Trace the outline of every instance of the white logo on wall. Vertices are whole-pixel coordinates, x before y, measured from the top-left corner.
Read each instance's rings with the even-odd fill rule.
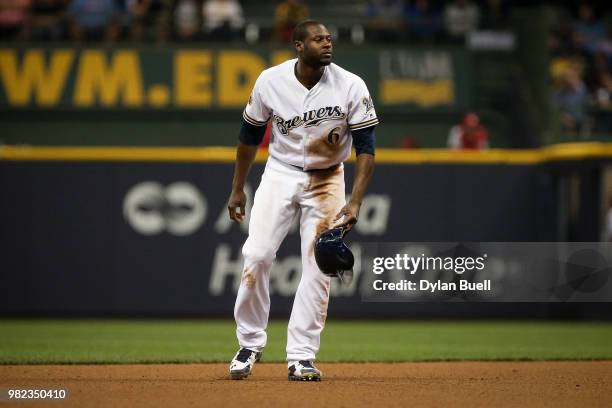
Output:
[[[136,231],[144,235],[154,235],[166,231],[174,235],[185,236],[194,233],[204,222],[207,212],[207,204],[205,198],[194,185],[186,182],[177,182],[164,186],[158,182],[148,181],[134,185],[128,192],[123,202],[123,213],[126,220]]]

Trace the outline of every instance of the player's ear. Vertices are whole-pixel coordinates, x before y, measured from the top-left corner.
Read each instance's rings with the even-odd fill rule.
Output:
[[[294,46],[297,52],[299,52],[303,50],[303,42],[301,41],[294,41]]]

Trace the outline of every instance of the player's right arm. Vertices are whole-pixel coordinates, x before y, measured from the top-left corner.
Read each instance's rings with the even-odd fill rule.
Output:
[[[229,216],[233,221],[240,222],[245,219],[246,197],[244,190],[245,182],[253,162],[254,162],[258,147],[262,140],[265,133],[267,122],[270,116],[270,111],[263,101],[261,95],[261,85],[262,81],[260,76],[256,82],[255,86],[243,114],[243,121],[237,150],[232,189],[228,203]]]
[[[250,145],[240,142],[237,149],[236,160],[232,185],[232,191],[228,203],[229,216],[234,221],[239,222],[243,221],[245,217],[246,195],[244,192],[244,188],[245,182],[252,164],[255,158],[258,149],[258,145]]]

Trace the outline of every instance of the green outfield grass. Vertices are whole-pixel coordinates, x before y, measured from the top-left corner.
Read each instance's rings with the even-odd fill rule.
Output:
[[[427,322],[395,321],[333,321],[329,320],[323,335],[319,360],[326,362],[383,362],[442,360],[545,360],[612,359],[612,324],[594,323],[508,322]],[[228,362],[237,349],[234,322],[228,320],[29,320],[0,319],[0,364],[47,363],[171,363]],[[264,362],[284,362],[286,335],[286,321],[273,321],[268,329],[268,345],[264,353]]]

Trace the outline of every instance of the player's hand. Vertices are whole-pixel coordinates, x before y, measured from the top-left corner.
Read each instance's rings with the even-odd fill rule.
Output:
[[[340,223],[335,225],[335,227],[341,227],[351,230],[353,226],[357,223],[358,218],[361,204],[349,201],[340,211],[336,216],[334,221],[339,221],[343,216],[344,218]]]
[[[230,219],[237,222],[242,222],[245,218],[246,195],[243,190],[232,190],[228,203],[228,208]]]

